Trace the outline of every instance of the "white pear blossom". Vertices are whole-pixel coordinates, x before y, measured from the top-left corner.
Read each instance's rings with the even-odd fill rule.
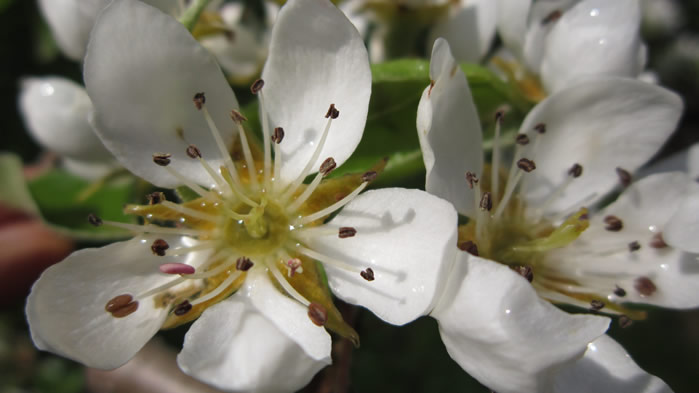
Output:
[[[45,77],[41,78],[26,78],[21,81],[19,100],[19,108],[27,129],[35,140],[43,147],[59,155],[65,168],[69,171],[84,178],[93,179],[102,176],[117,167],[116,162],[93,131],[90,121],[93,109],[92,104],[84,88],[80,85],[68,79],[60,77]]]
[[[442,297],[432,314],[438,320],[443,341],[453,359],[481,382],[499,392],[574,391],[582,378],[592,378],[599,391],[630,392],[669,392],[663,381],[642,372],[614,341],[604,336],[608,319],[589,315],[568,315],[543,300],[571,304],[619,316],[620,324],[643,315],[624,306],[628,302],[683,308],[699,306],[699,270],[689,267],[697,263],[688,239],[697,235],[696,184],[684,173],[657,174],[631,184],[631,174],[658,151],[677,124],[683,105],[678,95],[657,86],[626,78],[598,78],[560,90],[537,105],[526,117],[516,138],[509,166],[502,165],[500,125],[503,113],[497,113],[492,163],[485,165],[480,124],[467,82],[444,40],[436,41],[429,71],[433,83],[425,89],[418,108],[417,127],[427,173],[426,190],[450,201],[470,221],[459,228],[459,254]],[[627,187],[616,201],[598,213],[587,209],[621,184]]]
[[[95,108],[100,138],[122,164],[136,174],[161,187],[187,186],[200,197],[180,205],[164,199],[162,193],[151,194],[149,206],[127,206],[125,211],[145,217],[145,225],[122,224],[89,217],[93,224],[120,226],[138,233],[132,240],[77,252],[45,271],[33,288],[25,307],[35,345],[96,368],[115,368],[129,360],[161,327],[171,327],[197,318],[188,333],[177,363],[187,373],[226,391],[295,391],[307,383],[318,370],[330,363],[330,336],[322,326],[342,333],[343,320],[331,304],[317,264],[323,265],[331,291],[347,302],[365,306],[389,323],[403,324],[431,311],[449,265],[428,265],[427,261],[452,261],[456,252],[456,212],[448,202],[418,190],[385,189],[359,194],[376,175],[376,171],[323,180],[333,168],[348,159],[361,137],[367,114],[372,81],[367,54],[358,32],[329,1],[289,0],[280,12],[272,34],[270,52],[262,77],[251,89],[258,95],[264,142],[262,152],[248,142],[235,97],[215,60],[176,20],[154,8],[133,0],[111,2],[96,21],[85,62],[85,82]],[[305,177],[317,172],[311,184],[302,184]]]
[[[563,89],[582,78],[615,76],[633,78],[639,77],[644,69],[647,56],[647,49],[640,36],[641,13],[639,0],[556,0],[548,1],[518,0],[498,0],[497,29],[505,45],[525,67],[527,71],[538,78],[546,92],[553,93]],[[511,77],[521,80],[531,79],[515,67],[509,70]],[[530,95],[539,99],[545,97],[545,93],[537,93],[530,91]]]

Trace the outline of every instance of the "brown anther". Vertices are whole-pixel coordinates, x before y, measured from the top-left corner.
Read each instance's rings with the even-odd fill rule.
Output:
[[[513,270],[526,279],[527,279],[527,281],[531,283],[533,281],[534,277],[533,270],[530,266],[524,265],[520,266],[517,266],[513,267]]]
[[[89,223],[92,225],[97,227],[102,225],[103,223],[102,219],[97,216],[97,215],[90,213],[87,218]]]
[[[127,294],[123,294],[115,297],[106,303],[105,310],[110,313],[113,317],[117,318],[121,318],[131,314],[138,309],[138,301],[134,301],[132,296]]]
[[[630,252],[634,252],[640,250],[641,248],[641,246],[639,242],[637,241],[633,241],[628,244],[628,248]]]
[[[529,144],[530,140],[529,137],[525,134],[518,134],[516,137],[516,143],[523,146]]]
[[[201,93],[196,93],[193,98],[193,101],[195,106],[197,110],[201,110],[206,101],[206,98],[204,92],[199,92]]]
[[[174,310],[174,313],[176,316],[180,316],[184,315],[191,310],[193,306],[191,304],[188,300],[184,300],[184,301],[177,305]]]
[[[335,104],[330,104],[330,106],[325,116],[325,118],[329,118],[336,119],[339,115],[339,110],[336,109]]]
[[[240,124],[243,122],[248,120],[242,113],[234,109],[230,111],[230,116],[231,118],[235,123]]]
[[[492,197],[490,192],[484,192],[481,197],[480,201],[479,206],[482,211],[489,211],[491,210],[493,205],[492,201]]]
[[[361,177],[361,180],[364,182],[371,182],[375,180],[378,175],[377,172],[373,171],[367,171],[369,172],[365,172]]]
[[[236,266],[237,270],[243,271],[247,271],[255,264],[248,258],[243,256],[243,257],[238,258],[236,261]]]
[[[496,110],[494,117],[495,121],[498,122],[502,123],[503,119],[504,121],[505,112],[506,112],[504,108],[499,108],[501,109]]]
[[[338,234],[339,238],[347,238],[352,237],[356,235],[357,231],[355,228],[351,227],[340,227],[339,230]]]
[[[651,239],[650,243],[649,243],[652,248],[660,249],[668,247],[668,246],[664,240],[661,232],[657,232],[659,233],[655,233]]]
[[[590,306],[593,311],[598,311],[605,307],[605,303],[603,301],[597,300],[593,300],[590,302]]]
[[[479,181],[478,177],[473,173],[469,171],[468,173],[467,171],[465,177],[469,185],[469,189],[473,189],[474,185],[478,183]]]
[[[149,202],[149,205],[155,205],[161,203],[161,202],[166,200],[165,194],[162,192],[154,192],[146,196]]]
[[[568,171],[568,175],[574,177],[572,178],[577,178],[581,176],[583,172],[583,167],[579,164],[575,163]]]
[[[534,126],[534,130],[536,130],[539,134],[543,134],[546,133],[547,129],[545,124],[543,123],[538,123],[538,124]]]
[[[656,285],[648,277],[642,276],[635,280],[634,284],[634,288],[643,296],[651,296],[657,289]]]
[[[366,269],[360,272],[360,276],[366,280],[367,281],[372,281],[376,278],[375,277],[373,270],[370,268],[366,268]]]
[[[561,18],[563,12],[559,10],[555,10],[542,19],[541,24],[542,26],[556,21]]]
[[[289,277],[293,277],[296,273],[298,269],[300,274],[303,271],[302,266],[302,261],[298,258],[293,258],[286,261],[286,264],[289,269]]]
[[[231,29],[224,29],[223,32],[222,32],[227,41],[232,42],[234,41],[235,37],[235,32]]]
[[[435,84],[435,82],[436,81],[432,80],[431,79],[429,88],[428,93],[428,97],[432,96],[431,95],[431,92]]]
[[[264,84],[264,80],[260,79],[258,79],[251,85],[250,89],[253,95],[254,94],[258,94],[261,89],[263,88]]]
[[[153,161],[158,165],[162,166],[166,166],[170,164],[171,160],[170,161],[171,154],[167,153],[156,153],[151,157],[153,157]]]
[[[626,170],[622,168],[618,167],[616,169],[617,176],[618,174],[619,181],[622,186],[626,188],[627,187],[631,184],[632,180],[632,175]]]
[[[614,291],[613,290],[614,295],[618,296],[619,297],[625,297],[626,295],[626,290],[618,286],[617,285]]]
[[[153,254],[160,256],[165,256],[167,248],[168,250],[169,248],[169,244],[163,239],[157,239],[152,243],[151,248]]]
[[[308,307],[308,316],[313,323],[318,326],[324,326],[327,321],[327,312],[325,308],[321,305],[317,303],[313,302]]]
[[[628,316],[624,315],[620,315],[618,319],[618,325],[623,329],[630,327],[633,323],[633,322]]]
[[[623,227],[623,223],[618,217],[611,215],[609,215],[604,218],[604,223],[606,224],[605,229],[609,231],[616,232],[620,231]]]
[[[472,255],[477,256],[479,256],[478,248],[476,244],[472,241],[468,240],[461,243],[459,243],[457,247],[461,250],[467,252]]]
[[[186,154],[191,158],[193,159],[200,158],[202,157],[201,152],[195,145],[189,145],[186,150]]]
[[[273,132],[272,136],[271,137],[272,142],[279,144],[281,143],[283,139],[285,134],[283,128],[281,127],[276,127]]]
[[[528,173],[531,172],[536,169],[536,165],[535,165],[534,161],[530,160],[526,158],[521,158],[521,159],[517,161],[517,167],[524,171]]]
[[[332,157],[328,157],[321,165],[319,171],[323,176],[326,176],[335,169],[337,165],[335,161]]]

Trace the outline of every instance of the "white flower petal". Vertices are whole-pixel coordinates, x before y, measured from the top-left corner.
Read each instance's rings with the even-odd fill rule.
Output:
[[[567,10],[555,24],[546,39],[546,50],[541,63],[541,75],[544,85],[549,92],[556,92],[568,85],[575,79],[585,76],[595,75],[618,76],[635,78],[642,71],[645,60],[640,34],[640,8],[637,0],[584,0]]]
[[[387,188],[364,193],[351,202],[330,222],[319,229],[319,234],[309,230],[302,239],[311,249],[356,267],[356,272],[344,270],[325,263],[329,284],[334,294],[347,302],[364,306],[389,323],[400,325],[407,323],[429,312],[440,289],[440,285],[453,260],[456,250],[456,229],[457,215],[450,203],[422,191]],[[353,227],[358,231],[354,237],[339,238],[336,231],[328,236],[328,229],[338,229],[342,227]],[[370,267],[374,271],[375,280],[367,283],[358,272]]]
[[[233,124],[229,116],[230,110],[237,108],[238,104],[219,67],[213,58],[189,33],[178,21],[139,1],[121,0],[112,3],[100,14],[92,34],[85,62],[85,78],[87,89],[95,107],[97,132],[106,146],[126,168],[155,185],[171,188],[180,184],[177,180],[152,162],[152,153],[172,153],[172,168],[199,184],[209,186],[212,182],[199,162],[188,157],[186,153],[187,144],[195,144],[212,166],[217,167],[224,163],[202,113],[197,111],[192,101],[195,93],[205,92],[207,100],[206,105],[227,144],[232,140]]]
[[[451,54],[447,41],[441,38],[436,41],[433,49],[429,75],[435,84],[426,88],[419,103],[417,117],[417,129],[426,170],[426,190],[451,202],[461,214],[470,215],[474,213],[474,192],[470,190],[464,176],[467,171],[473,172],[480,178],[483,164],[482,137],[480,122],[466,78]]]
[[[612,301],[643,303],[676,308],[689,308],[699,306],[699,263],[693,255],[671,247],[655,248],[650,245],[655,233],[662,233],[665,239],[666,224],[685,198],[691,187],[696,188],[683,173],[674,172],[652,175],[637,181],[621,194],[619,198],[592,219],[589,227],[576,242],[560,250],[551,252],[549,256],[552,266],[563,271],[572,272],[570,278],[582,280]],[[642,277],[650,279],[657,289],[650,294],[645,295],[636,290],[637,280]],[[623,222],[623,228],[617,232],[605,230],[604,218],[612,214]],[[642,248],[634,252],[628,251],[628,244],[636,240]],[[612,295],[617,285],[626,291],[626,296],[620,297]],[[697,214],[684,212],[696,220]]]
[[[699,179],[699,142],[690,147],[688,154],[687,163],[687,167],[688,173],[691,178],[696,180]]]
[[[34,285],[27,301],[26,312],[33,341],[38,348],[56,353],[95,368],[110,369],[118,367],[125,363],[159,330],[169,311],[170,307],[157,307],[153,295],[139,300],[138,310],[127,316],[117,319],[105,310],[106,304],[115,297],[124,294],[135,296],[173,280],[173,277],[160,273],[158,267],[162,263],[173,262],[172,258],[153,255],[150,247],[156,236],[149,235],[138,237],[128,241],[115,243],[98,249],[83,249],[72,254],[62,262],[48,268]],[[162,238],[172,247],[195,244],[192,239],[167,236]],[[204,260],[202,253],[191,253],[187,262],[193,265]]]
[[[439,323],[440,334],[449,354],[464,370],[491,389],[501,393],[542,392],[551,382],[556,369],[567,362],[573,361],[585,351],[587,343],[605,333],[609,323],[608,318],[586,315],[569,315],[541,299],[526,280],[503,265],[461,252],[450,275],[450,279],[441,301],[432,314]]]
[[[47,77],[43,78],[27,78],[22,80],[19,101],[19,107],[27,127],[33,137],[45,148],[58,154],[75,160],[104,162],[113,161],[112,155],[106,149],[93,130],[88,120],[92,109],[92,104],[84,88],[78,84],[68,79],[60,77]]]
[[[527,30],[527,19],[532,4],[532,0],[497,0],[497,15],[496,24],[499,35],[505,45],[518,57],[523,57],[524,42]]]
[[[522,124],[520,131],[531,133],[536,124],[546,124],[547,133],[533,136],[540,139],[536,152],[530,151],[538,143],[529,143],[529,149],[523,152],[524,156],[535,161],[537,170],[523,175],[528,183],[526,199],[535,206],[548,198],[566,179],[568,170],[576,163],[583,167],[583,175],[576,179],[555,199],[546,208],[546,212],[559,212],[572,206],[588,196],[602,197],[619,183],[615,168],[620,167],[632,173],[655,154],[673,131],[679,119],[683,105],[680,97],[666,89],[634,80],[621,78],[598,78],[565,89],[547,98],[532,109]]]
[[[642,370],[630,357],[623,348],[609,336],[605,335],[598,338],[589,344],[584,357],[565,367],[556,376],[555,380],[554,393],[585,393],[590,392],[607,393],[672,393],[671,389],[660,379]]]
[[[699,237],[699,184],[693,183],[692,189],[687,191],[686,197],[678,207],[674,215],[670,218],[665,227],[664,238],[669,245],[684,251],[694,253],[699,253],[699,242],[696,241]],[[678,192],[675,190],[666,190],[666,192]],[[699,260],[696,265],[699,266]]]
[[[186,373],[220,389],[231,391],[268,392],[289,392],[298,390],[307,384],[318,371],[330,363],[330,337],[323,329],[313,325],[312,329],[323,334],[317,333],[316,340],[327,342],[327,352],[324,359],[313,359],[293,339],[288,336],[289,332],[270,320],[254,306],[245,293],[238,293],[233,296],[207,309],[192,326],[186,335],[182,351],[177,358],[180,368]],[[310,323],[304,311],[304,318]]]
[[[531,7],[527,20],[527,29],[524,38],[522,58],[528,69],[537,74],[540,72],[541,64],[547,49],[546,46],[548,36],[551,30],[558,20],[549,20],[554,13],[560,13],[564,12],[579,0],[551,0],[553,1],[535,2]]]
[[[455,10],[450,11],[449,15],[436,23],[435,27],[430,32],[428,42],[433,43],[438,37],[442,37],[451,43],[454,57],[460,61],[478,62],[488,52],[494,38],[496,27],[496,2],[492,0],[461,0]]]
[[[109,0],[40,0],[39,5],[43,15],[47,22],[59,47],[66,56],[75,61],[81,61],[84,55],[90,32],[99,11],[109,3]]]
[[[241,289],[260,313],[276,326],[278,330],[282,332],[303,349],[306,355],[315,360],[326,364],[330,364],[331,339],[325,329],[314,324],[307,315],[307,308],[283,294],[273,284],[265,269],[259,267],[249,272],[245,284]]]
[[[262,91],[272,127],[282,126],[286,133],[280,147],[283,162],[281,172],[281,181],[288,182],[296,178],[308,163],[327,124],[326,114],[331,103],[340,111],[339,118],[333,121],[328,138],[319,157],[312,166],[312,171],[317,171],[321,163],[328,157],[333,157],[339,166],[350,156],[359,142],[365,125],[371,88],[371,76],[367,52],[358,32],[341,11],[328,1],[310,0],[291,0],[282,7],[273,31],[269,56],[263,72],[265,85]]]

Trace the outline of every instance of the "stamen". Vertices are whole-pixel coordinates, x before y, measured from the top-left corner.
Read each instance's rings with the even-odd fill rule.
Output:
[[[377,172],[373,171],[366,171],[361,177],[362,181],[365,182],[369,183],[374,181],[377,177],[378,176]]]
[[[272,273],[273,276],[282,287],[289,295],[300,303],[307,307],[309,307],[311,303],[296,290],[282,275],[275,263],[268,263],[269,269]]]
[[[228,276],[220,285],[210,292],[192,302],[191,305],[194,306],[201,304],[210,300],[221,294],[225,290],[242,274],[240,271],[235,271]]]
[[[339,115],[339,110],[336,109],[335,104],[330,104],[330,106],[325,116],[325,118],[329,118],[336,119]]]
[[[543,26],[556,21],[560,19],[562,16],[562,12],[559,10],[555,10],[549,14],[544,18],[542,19],[541,24]]]
[[[246,134],[240,122],[236,121],[237,116],[235,109],[231,113],[231,117],[234,122],[241,143],[250,181],[254,188],[259,187],[259,183],[257,177],[256,169],[249,144],[247,138]]]
[[[138,301],[134,301],[132,296],[128,294],[120,295],[107,302],[105,306],[105,310],[110,313],[113,317],[117,318],[121,318],[127,316],[131,314],[137,310],[139,305]]]
[[[535,162],[526,158],[521,158],[516,162],[518,168],[522,170],[520,172],[519,170],[512,180],[507,183],[504,195],[494,214],[495,218],[499,218],[502,214],[510,199],[517,185],[522,177],[523,173],[527,172],[528,173],[532,171],[536,168]]]
[[[216,183],[216,187],[222,192],[225,192],[226,188],[225,185],[226,183],[224,179],[216,173],[214,169],[203,159],[199,156],[199,161],[202,166],[209,175],[212,180]]]
[[[625,315],[621,315],[618,319],[618,323],[620,327],[620,328],[624,329],[630,327],[633,323],[633,322],[629,317]]]
[[[605,229],[609,231],[616,232],[620,231],[623,227],[623,223],[618,217],[611,215],[609,215],[604,218],[604,223],[606,224]]]
[[[162,273],[176,275],[190,275],[195,273],[195,269],[193,266],[182,263],[166,263],[159,266],[159,269]]]
[[[292,213],[296,211],[312,194],[321,182],[323,178],[333,170],[336,166],[335,160],[331,157],[324,161],[321,165],[317,174],[314,178],[312,182],[306,188],[303,193],[296,198],[287,208],[287,212]]]
[[[205,221],[212,222],[218,222],[219,218],[216,216],[202,212],[201,211],[186,207],[185,206],[168,201],[163,201],[161,204],[174,211],[185,215]],[[233,212],[228,212],[228,214],[234,215],[234,218],[241,219],[245,216],[236,217]]]
[[[165,166],[166,171],[187,187],[200,196],[212,202],[216,202],[219,200],[217,195],[208,191],[202,187],[188,179],[175,170],[168,166]]]
[[[106,220],[102,222],[106,225],[123,229],[136,233],[166,234],[172,234],[197,237],[202,235],[205,233],[199,230],[181,228],[165,227],[150,224],[144,225],[138,225]]]
[[[640,250],[641,248],[641,246],[639,242],[637,241],[633,241],[628,244],[628,248],[630,252],[634,252]]]
[[[89,213],[87,218],[89,223],[94,226],[97,227],[103,225],[103,220],[94,214],[93,213]]]
[[[221,136],[221,134],[204,104],[205,102],[205,98],[204,93],[197,93],[194,98],[195,105],[199,111],[201,110],[221,155],[224,159],[224,164],[231,174],[235,183],[240,184],[236,170],[227,147]]]
[[[213,248],[216,243],[213,241],[205,241],[193,246],[178,247],[170,250],[171,251],[166,252],[166,256],[176,256],[185,255],[195,251],[207,250]]]
[[[369,282],[374,281],[375,277],[373,270],[370,268],[366,268],[366,269],[360,272],[360,276]]]
[[[225,167],[220,167],[220,171],[223,178],[228,185],[230,190],[239,198],[246,204],[254,208],[259,207],[259,203],[254,201],[245,195],[243,191],[239,189],[238,183],[237,185],[229,170]]]
[[[264,170],[263,177],[265,188],[271,190],[272,186],[270,183],[270,179],[272,167],[271,158],[272,160],[270,147],[271,143],[270,138],[270,130],[269,117],[266,110],[266,103],[265,94],[261,93],[258,96],[261,117],[264,152]],[[279,170],[282,156],[278,154],[279,150],[276,143],[275,145],[275,171],[274,175],[276,179],[280,174]],[[280,183],[275,183],[275,186]]]
[[[368,184],[369,178],[365,179],[364,175],[362,178],[365,181],[359,185],[354,191],[339,201],[328,207],[312,214],[301,218],[298,220],[298,224],[303,225],[307,224],[314,221],[326,216],[334,212],[353,200]],[[375,171],[374,174],[375,179]]]
[[[186,153],[189,157],[193,159],[198,158],[202,158],[201,152],[195,145],[191,144],[186,148]]]
[[[152,193],[147,195],[147,198],[149,202],[149,205],[155,205],[160,203],[165,200],[166,200],[165,194],[162,192],[154,192]]]
[[[327,321],[327,312],[324,307],[319,304],[314,302],[308,306],[308,315],[310,319],[315,325],[323,327]]]
[[[618,286],[617,285],[613,293],[617,296],[620,297],[625,297],[627,293],[626,292],[624,289]]]
[[[529,282],[533,282],[534,277],[533,270],[530,266],[522,265],[524,266],[517,266],[513,267],[513,270],[523,277]]]
[[[538,124],[534,126],[534,130],[538,132],[539,134],[543,134],[546,133],[547,129],[546,125],[543,123],[538,123]]]
[[[482,211],[490,211],[492,208],[492,199],[491,194],[490,192],[487,192],[483,193],[480,201],[479,206]]]
[[[152,243],[151,248],[153,254],[160,256],[165,256],[165,251],[169,248],[169,244],[163,239],[157,239]]]
[[[632,180],[632,175],[626,170],[622,168],[618,167],[617,166],[616,170],[620,183],[624,188],[628,187],[631,184]]]
[[[286,265],[289,269],[288,270],[288,277],[293,277],[297,272],[299,273],[303,273],[302,262],[299,258],[292,258],[286,261]]]
[[[276,127],[273,134],[272,135],[271,139],[273,143],[279,144],[281,143],[285,135],[284,131],[282,127]]]
[[[357,231],[355,228],[351,227],[341,227],[339,228],[338,237],[341,238],[347,238],[352,237],[356,235]]]
[[[257,94],[260,92],[264,85],[264,80],[262,79],[258,79],[251,85],[250,89],[252,93],[253,94]]]
[[[325,264],[341,269],[352,272],[360,272],[360,269],[353,265],[348,264],[325,255],[300,245],[297,245],[294,249],[300,253],[309,257],[317,260]]]
[[[322,134],[310,159],[302,171],[291,184],[283,195],[281,199],[286,200],[291,197],[308,174],[312,166],[318,159],[327,139],[332,122],[335,117],[332,116],[336,110],[333,103],[327,113],[331,116],[325,115],[328,119],[326,126]]]
[[[634,287],[641,295],[645,297],[647,296],[651,296],[657,289],[656,285],[647,277],[643,276],[636,279],[634,283]]]
[[[577,178],[581,176],[583,172],[583,167],[579,164],[575,163],[570,169],[569,168],[568,175],[574,177],[572,178]]]
[[[248,120],[242,113],[234,109],[232,109],[230,115],[231,117],[234,122],[238,124],[242,124],[242,122],[244,122]]]
[[[236,269],[240,271],[247,271],[254,266],[254,263],[248,258],[243,256],[243,257],[238,258],[236,261]]]
[[[469,171],[468,173],[467,171],[465,176],[468,183],[470,189],[473,189],[475,184],[477,184],[479,181],[478,177],[473,173]]]
[[[661,232],[659,232],[654,234],[652,238],[651,237],[650,246],[653,248],[660,249],[668,247],[664,240]]]
[[[139,299],[143,299],[150,296],[154,295],[180,284],[188,279],[182,276],[181,276],[169,282],[149,290],[140,294],[135,298]]]
[[[591,310],[594,311],[598,311],[605,307],[605,303],[599,300],[592,300],[590,303]]]
[[[516,143],[521,146],[525,146],[525,145],[529,144],[530,140],[528,136],[525,134],[518,134],[516,137]]]
[[[531,160],[526,158],[522,158],[517,161],[517,167],[525,172],[529,173],[536,169],[536,165],[535,165],[534,161]]]
[[[168,153],[154,153],[152,156],[154,163],[155,163],[160,166],[164,166],[164,167],[170,164],[171,162],[170,158],[172,154]]]
[[[496,201],[498,199],[499,191],[499,167],[501,158],[500,157],[500,139],[501,125],[504,118],[504,110],[498,110],[495,114],[495,130],[493,142],[493,150],[491,172],[491,181],[492,193]]]
[[[465,251],[472,255],[477,256],[479,256],[478,248],[476,244],[472,241],[469,240],[458,244],[458,248],[463,251]]]
[[[193,307],[191,303],[187,300],[184,300],[184,301],[177,305],[174,310],[173,313],[178,316],[180,316],[184,315],[189,312],[192,308]]]
[[[568,176],[561,185],[556,188],[549,196],[538,208],[538,213],[535,219],[538,220],[551,203],[563,193],[572,182],[575,179],[581,176],[583,172],[583,167],[579,164],[575,163],[568,171]]]

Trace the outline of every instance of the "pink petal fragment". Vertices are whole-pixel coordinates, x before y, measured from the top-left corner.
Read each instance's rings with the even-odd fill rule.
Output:
[[[169,274],[191,274],[195,273],[195,268],[189,265],[181,263],[166,263],[159,266],[159,270],[164,273]]]

